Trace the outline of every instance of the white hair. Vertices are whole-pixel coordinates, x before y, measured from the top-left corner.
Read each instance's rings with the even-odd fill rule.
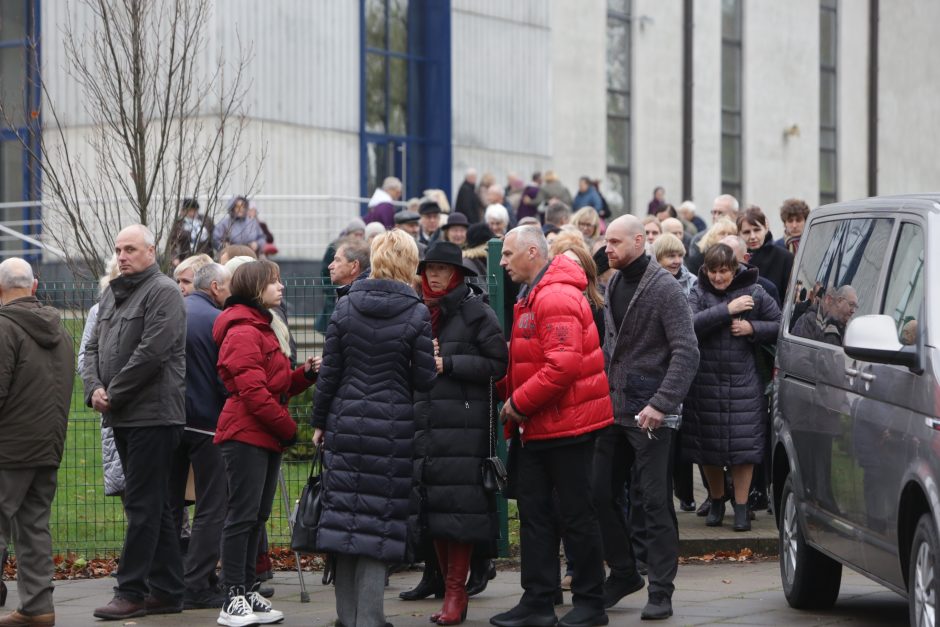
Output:
[[[510,235],[515,235],[521,245],[525,247],[535,246],[541,259],[548,259],[548,243],[540,227],[535,225],[526,225],[517,227],[508,232],[506,238]]]
[[[686,200],[681,203],[678,208],[680,212],[684,210],[690,210],[693,214],[696,210],[696,205],[690,200]]]
[[[386,228],[384,226],[381,222],[371,222],[365,225],[364,236],[366,240],[370,240],[374,237],[382,233],[386,232]]]
[[[729,199],[731,203],[732,210],[736,212],[739,211],[739,203],[737,199],[733,195],[729,194],[724,194],[717,196],[714,202],[716,203],[720,201],[720,200]]]
[[[508,225],[509,223],[509,216],[508,211],[502,204],[491,204],[485,209],[484,220],[488,222],[491,220],[499,222]]]
[[[382,189],[386,191],[397,190],[402,190],[402,184],[401,180],[394,176],[390,176],[385,178],[382,184]]]
[[[34,277],[31,266],[22,258],[12,257],[0,263],[0,289],[5,290],[11,290],[28,289],[32,288]]]
[[[192,270],[194,274],[201,268],[214,262],[212,258],[205,254],[199,254],[188,257],[179,263],[174,270],[173,275],[174,278],[178,278],[183,271]]]
[[[495,183],[488,187],[486,192],[496,194],[501,198],[505,197],[505,191],[503,187]]]

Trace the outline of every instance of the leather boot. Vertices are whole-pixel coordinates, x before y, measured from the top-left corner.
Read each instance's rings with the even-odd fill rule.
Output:
[[[483,554],[483,552],[475,550],[470,562],[470,573],[466,587],[467,594],[471,597],[485,590],[489,581],[496,577],[496,570],[495,565],[492,560],[484,556],[477,556],[478,553]]]
[[[433,545],[439,566],[440,571],[444,580],[445,588],[445,602],[446,600],[446,580],[448,569],[448,562],[449,558],[448,549],[448,542],[444,540],[433,540]],[[443,611],[432,613],[429,618],[430,622],[437,623]]]
[[[443,608],[436,622],[440,625],[456,625],[462,623],[466,618],[468,603],[468,596],[465,588],[473,547],[471,543],[464,543],[448,542],[448,564],[445,576],[445,594]]]
[[[412,590],[404,591],[399,594],[399,598],[405,601],[409,601],[422,600],[432,595],[438,599],[443,598],[444,592],[444,585],[442,573],[441,573],[436,556],[432,554],[427,557],[424,564],[424,569],[421,580]]]

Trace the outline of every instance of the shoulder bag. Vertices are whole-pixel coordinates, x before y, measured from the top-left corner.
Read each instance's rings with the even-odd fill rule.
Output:
[[[307,483],[304,487],[296,506],[294,514],[294,521],[291,538],[291,549],[296,552],[307,553],[317,553],[316,544],[317,529],[322,509],[322,445],[318,445],[315,450]]]
[[[496,434],[495,430],[496,420],[494,397],[494,387],[492,377],[489,382],[489,457],[484,459],[481,466],[482,472],[482,482],[485,490],[492,493],[502,492],[507,488],[508,476],[506,466],[496,452]]]

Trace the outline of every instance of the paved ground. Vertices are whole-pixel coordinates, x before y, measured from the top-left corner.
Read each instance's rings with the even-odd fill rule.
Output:
[[[744,548],[749,548],[756,553],[767,555],[777,555],[778,534],[774,517],[765,510],[756,513],[755,519],[752,523],[752,530],[748,532],[736,532],[732,529],[733,513],[730,502],[727,507],[723,526],[711,528],[705,526],[705,518],[696,516],[694,512],[680,512],[677,500],[676,506],[680,535],[680,554],[684,556],[701,555],[718,550],[731,551],[739,551]],[[696,476],[695,495],[696,503],[701,504],[707,497],[706,491]]]
[[[692,565],[680,566],[674,600],[675,616],[665,624],[674,625],[848,625],[871,626],[907,625],[907,607],[904,599],[852,572],[845,572],[840,599],[835,609],[827,612],[800,612],[789,608],[780,589],[778,566],[774,560],[760,563]],[[275,580],[276,586],[275,607],[285,612],[285,626],[328,626],[335,618],[332,587],[321,585],[318,573],[306,573],[305,578],[311,601],[300,604],[300,587],[296,573],[277,573]],[[57,626],[69,627],[103,624],[92,617],[92,608],[105,604],[110,597],[113,579],[56,582]],[[428,627],[428,614],[439,608],[440,602],[432,600],[407,603],[397,600],[398,593],[413,586],[421,576],[416,571],[393,575],[386,593],[387,618],[397,627]],[[501,571],[485,592],[471,600],[467,626],[487,626],[489,617],[514,605],[520,593],[518,571]],[[214,625],[218,614],[214,609],[135,619],[123,624],[144,626],[175,625]],[[647,596],[641,592],[626,599],[609,612],[610,624],[619,626],[640,624],[639,614]],[[559,617],[570,608],[570,595],[565,594],[566,607],[558,608]],[[8,608],[16,606],[15,587],[7,602]]]

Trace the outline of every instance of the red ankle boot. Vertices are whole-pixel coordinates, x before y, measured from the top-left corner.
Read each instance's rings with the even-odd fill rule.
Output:
[[[468,596],[465,588],[468,574],[473,545],[465,543],[448,542],[448,565],[445,574],[445,596],[442,611],[436,622],[440,625],[459,625],[466,619],[468,604]]]
[[[445,583],[445,602],[446,600],[446,586],[448,571],[448,557],[449,559],[448,549],[449,543],[444,540],[433,540],[434,549],[439,563],[440,571]],[[444,610],[431,614],[429,618],[430,622],[437,623]]]

